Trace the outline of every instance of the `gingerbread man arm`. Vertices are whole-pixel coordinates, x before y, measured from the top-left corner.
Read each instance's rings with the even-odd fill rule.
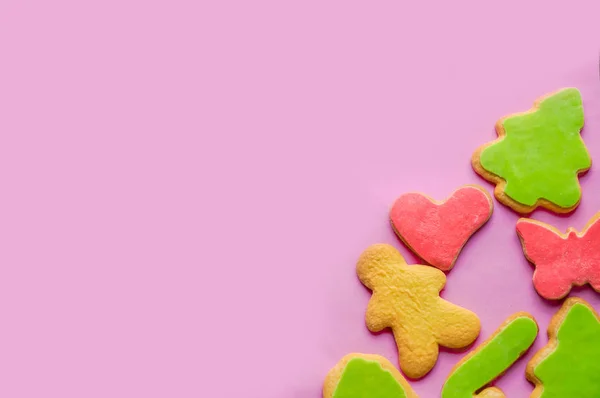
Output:
[[[389,299],[387,302],[385,299],[380,293],[374,292],[368,304],[366,314],[366,324],[369,330],[373,332],[379,332],[387,327],[391,327],[394,319],[394,312],[393,308],[390,304]]]
[[[413,265],[405,267],[406,271],[411,274],[410,279],[419,285],[422,286],[428,285],[432,290],[436,290],[436,293],[438,293],[444,288],[446,281],[446,277],[444,273],[436,268],[424,265]]]
[[[480,321],[475,313],[439,298],[438,304],[432,311],[430,315],[430,319],[437,343],[448,348],[463,348],[473,343],[479,334],[481,326]]]

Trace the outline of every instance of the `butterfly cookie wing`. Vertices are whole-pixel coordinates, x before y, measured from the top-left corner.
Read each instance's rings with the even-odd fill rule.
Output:
[[[547,224],[529,219],[520,219],[517,223],[517,232],[521,242],[525,256],[535,267],[533,278],[533,283],[538,294],[547,299],[559,299],[568,294],[577,275],[577,270],[573,269],[571,256],[578,252],[569,246],[570,242],[555,229]]]
[[[589,221],[580,238],[581,253],[579,257],[579,264],[580,272],[578,284],[582,284],[588,282],[596,291],[600,292],[600,211]]]

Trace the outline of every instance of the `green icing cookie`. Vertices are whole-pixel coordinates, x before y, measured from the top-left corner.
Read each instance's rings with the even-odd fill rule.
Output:
[[[510,206],[512,201],[516,202],[515,211],[520,205],[522,210],[532,211],[538,204],[539,200],[548,202],[550,208],[556,211],[572,209],[579,204],[581,193],[577,174],[591,168],[591,160],[580,134],[585,120],[580,92],[574,88],[567,88],[543,98],[537,102],[533,110],[507,117],[497,124],[499,139],[487,145],[474,156],[474,168],[485,178],[500,184],[499,178],[506,182],[505,186],[496,193],[499,200]],[[508,200],[502,200],[503,195],[507,196]]]
[[[574,298],[566,301],[563,307],[555,316],[551,322],[549,330],[550,343],[536,354],[528,366],[528,378],[534,382],[537,386],[531,397],[552,398],[600,398],[600,322],[597,315],[588,303],[580,299]]]
[[[510,367],[534,342],[538,332],[537,322],[527,313],[519,313],[510,318],[496,331],[492,337],[482,344],[458,364],[445,382],[441,393],[442,398],[472,398],[476,392],[494,380]],[[487,396],[501,396],[501,391],[496,389],[496,394],[481,394]]]
[[[375,361],[372,361],[361,358],[354,358],[349,361],[344,369],[341,377],[332,398],[406,398],[407,394],[402,386],[394,377],[392,373],[382,368],[381,364]]]

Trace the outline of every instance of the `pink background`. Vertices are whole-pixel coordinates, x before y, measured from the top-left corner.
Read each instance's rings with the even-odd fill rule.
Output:
[[[477,146],[496,137],[492,126],[500,116],[528,109],[536,97],[564,86],[578,86],[584,96],[587,125],[582,134],[595,162],[600,158],[600,87],[598,74],[600,2],[590,1],[507,0],[499,1],[206,0],[0,1],[0,397],[209,397],[290,398],[320,397],[322,380],[331,366],[348,352],[377,353],[398,361],[391,334],[371,335],[364,325],[364,312],[370,294],[355,278],[354,264],[361,251],[374,242],[394,243],[411,262],[416,260],[395,238],[387,221],[388,208],[398,195],[416,189],[441,200],[461,184],[480,183],[491,190],[470,168],[470,156]],[[531,285],[532,268],[523,257],[514,229],[517,216],[498,204],[491,220],[464,249],[442,296],[481,315],[482,341],[511,313],[526,309],[535,315],[542,331],[534,350],[546,342],[545,329],[557,306],[539,299]],[[600,177],[595,166],[582,180],[584,195],[580,208],[568,219],[538,211],[533,216],[562,228],[580,227],[600,208]],[[411,384],[424,397],[436,397],[451,367],[465,354],[443,352],[436,367],[425,379]],[[524,360],[509,371],[498,383],[510,397],[527,397],[533,388],[524,380]],[[574,291],[600,308],[600,299],[588,287]]]

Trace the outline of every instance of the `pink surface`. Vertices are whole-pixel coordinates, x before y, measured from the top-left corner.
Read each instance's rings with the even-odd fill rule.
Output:
[[[595,162],[600,160],[599,1],[593,0],[569,2],[540,0],[469,1],[262,1],[4,0],[0,2],[0,213],[0,396],[12,397],[181,397],[317,398],[326,372],[347,352],[380,353],[396,363],[396,350],[391,333],[371,334],[364,325],[364,313],[370,294],[359,282],[354,271],[358,255],[373,242],[394,243],[409,262],[415,259],[398,241],[388,223],[389,206],[401,193],[417,190],[442,199],[463,183],[484,183],[470,168],[470,157],[478,146],[495,138],[494,124],[499,117],[528,109],[535,98],[564,86],[578,86],[584,98],[587,125],[581,133]],[[542,300],[531,286],[532,269],[523,256],[515,230],[517,215],[498,204],[490,221],[466,245],[449,277],[443,298],[480,314],[484,340],[511,314],[524,309],[533,313],[544,331],[558,306]],[[583,202],[569,219],[537,210],[532,216],[563,229],[570,225],[580,229],[600,208],[600,175],[595,166],[582,178]],[[437,397],[450,368],[465,354],[442,352],[434,371],[413,386],[422,397]],[[524,377],[525,361],[521,361],[498,382],[509,397],[526,397],[532,389]],[[572,291],[600,309],[600,296],[586,288]],[[547,342],[543,332],[533,351]]]
[[[490,218],[493,207],[490,195],[485,193],[479,188],[468,186],[459,188],[443,201],[438,201],[419,193],[409,193],[401,195],[393,204],[390,213],[390,220],[395,230],[408,247],[428,264],[445,271],[449,271],[453,266],[462,248],[472,234],[476,232]]]

